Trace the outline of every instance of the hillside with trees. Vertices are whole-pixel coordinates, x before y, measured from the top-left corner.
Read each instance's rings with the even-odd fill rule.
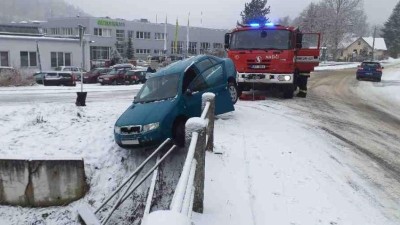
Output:
[[[88,15],[80,9],[70,4],[63,0],[1,0],[0,15],[0,23],[15,22],[30,20],[46,20],[47,18],[58,17],[77,16],[81,16]]]

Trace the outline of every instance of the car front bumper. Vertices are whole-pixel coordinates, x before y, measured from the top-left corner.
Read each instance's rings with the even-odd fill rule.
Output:
[[[141,133],[129,134],[123,134],[115,133],[114,131],[114,136],[116,143],[117,143],[121,146],[128,147],[143,147],[156,145],[160,143],[167,138],[161,131],[160,129],[154,129],[156,130]]]

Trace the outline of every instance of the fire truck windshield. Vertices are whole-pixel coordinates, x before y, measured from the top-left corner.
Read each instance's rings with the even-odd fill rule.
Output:
[[[259,50],[257,49],[264,50],[284,50],[291,49],[291,38],[290,31],[284,30],[270,30],[264,29],[266,30],[249,30],[239,31],[232,33],[230,47],[231,50]]]

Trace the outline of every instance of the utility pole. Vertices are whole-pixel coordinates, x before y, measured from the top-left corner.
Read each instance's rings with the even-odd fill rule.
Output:
[[[375,25],[373,37],[372,55],[372,62],[374,60],[374,56],[375,44],[376,30],[377,29]]]
[[[83,92],[83,70],[85,67],[85,44],[84,35],[86,27],[79,25],[79,32],[80,44],[82,48],[82,66],[80,74],[81,76],[81,92],[77,92],[77,95],[76,106],[86,106],[85,103],[87,92]]]

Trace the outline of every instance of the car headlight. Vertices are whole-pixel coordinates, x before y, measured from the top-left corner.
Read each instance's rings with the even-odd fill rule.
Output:
[[[143,132],[145,132],[153,130],[158,128],[159,126],[159,122],[154,123],[148,124],[143,126]]]
[[[115,126],[114,129],[114,133],[121,134],[121,127]]]

